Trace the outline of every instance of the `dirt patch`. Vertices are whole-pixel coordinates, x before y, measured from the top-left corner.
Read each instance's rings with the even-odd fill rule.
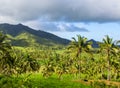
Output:
[[[78,82],[86,85],[90,85],[92,83],[96,82],[105,83],[107,85],[113,85],[118,87],[119,88],[120,88],[120,82],[111,81],[105,80],[85,80],[87,81],[81,80],[75,80],[73,81]]]

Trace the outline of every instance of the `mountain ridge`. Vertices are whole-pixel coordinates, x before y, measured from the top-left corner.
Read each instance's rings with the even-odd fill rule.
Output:
[[[60,37],[59,37],[56,35],[40,30],[36,30],[27,26],[24,25],[20,23],[16,25],[14,24],[2,23],[4,24],[0,24],[0,31],[4,32],[3,33],[8,35],[10,40],[11,40],[11,44],[14,46],[35,46],[44,45],[48,46],[61,45],[68,45],[70,42],[71,41]],[[97,48],[99,47],[98,43],[100,42],[93,39],[91,39],[87,41],[90,42],[88,41],[92,42],[92,47]]]
[[[27,42],[25,41],[25,38],[24,38],[26,36],[34,35],[30,38],[36,41],[37,44],[38,43],[38,44],[43,44],[44,45],[44,44],[46,45],[45,43],[48,43],[48,45],[52,46],[56,44],[56,45],[66,45],[69,44],[70,40],[69,40],[59,37],[56,35],[41,30],[36,30],[22,24],[17,24],[18,25],[8,24],[8,23],[3,23],[3,24],[0,24],[0,31],[2,31],[4,33],[9,35],[12,36],[12,39],[11,39],[14,46],[14,43],[13,42],[15,42],[17,40],[17,36],[21,35],[22,33],[28,33],[26,35],[24,35],[24,37],[22,36],[21,37],[23,37],[22,39],[20,40],[19,38],[18,40],[20,40],[19,42],[19,44],[21,40],[23,41],[24,40],[24,42]],[[26,38],[29,39],[29,38]],[[15,39],[16,38],[16,40]],[[17,43],[17,42],[16,42]],[[29,42],[28,42],[29,43]]]
[[[94,48],[98,48],[99,46],[99,41],[93,40],[95,39],[91,39],[89,40],[88,41],[88,42],[92,42],[92,47]]]

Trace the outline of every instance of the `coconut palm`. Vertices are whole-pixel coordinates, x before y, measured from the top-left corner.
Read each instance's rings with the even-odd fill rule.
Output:
[[[107,79],[110,80],[111,78],[111,67],[110,63],[111,59],[111,56],[116,54],[117,52],[117,48],[115,43],[112,38],[111,39],[108,35],[104,38],[103,39],[103,43],[100,44],[100,46],[101,50],[105,53],[107,61],[108,65],[107,63],[108,67],[108,74]]]
[[[81,64],[81,56],[82,52],[85,52],[83,51],[88,52],[90,50],[91,46],[92,43],[87,41],[87,38],[80,36],[82,35],[77,35],[77,41],[74,37],[72,38],[73,40],[68,48],[69,49],[74,49],[71,51],[75,52],[74,51],[76,52],[76,56],[79,60],[78,65],[79,74],[80,74]]]
[[[14,59],[11,54],[11,49],[12,49],[10,44],[6,42],[6,38],[7,36],[1,33],[0,34],[0,72],[4,73],[5,74],[11,74],[11,70],[13,67],[14,63]]]
[[[7,52],[9,48],[10,50],[11,48],[11,47],[9,43],[5,42],[5,41],[7,37],[7,36],[3,34],[0,32],[0,51],[5,52]]]

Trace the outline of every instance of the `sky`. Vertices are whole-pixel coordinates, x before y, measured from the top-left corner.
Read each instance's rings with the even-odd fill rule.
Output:
[[[33,28],[33,29],[46,31],[54,34],[59,36],[63,38],[72,39],[70,38],[75,37],[79,34],[88,38],[89,39],[94,39],[100,41],[102,41],[102,37],[103,39],[105,35],[109,35],[111,37],[115,40],[120,40],[120,0],[0,0],[0,23],[5,23],[16,24],[21,23],[28,26]]]

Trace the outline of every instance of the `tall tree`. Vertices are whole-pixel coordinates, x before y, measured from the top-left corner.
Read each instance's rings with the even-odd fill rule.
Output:
[[[111,67],[110,62],[111,64],[111,59],[112,57],[110,56],[115,55],[116,51],[117,48],[115,43],[112,38],[111,38],[107,35],[104,39],[103,37],[103,41],[104,42],[100,43],[100,47],[102,51],[103,52],[104,52],[106,56],[107,62],[108,68],[107,66],[108,70],[108,73],[107,80],[110,80],[111,78]]]
[[[81,61],[82,57],[81,56],[82,52],[85,52],[83,51],[88,52],[90,50],[91,46],[92,43],[87,41],[87,38],[80,36],[82,35],[77,35],[77,41],[74,37],[72,38],[73,40],[68,48],[69,49],[74,49],[73,52],[75,51],[76,53],[76,57],[79,59],[78,64],[78,68],[80,76],[81,76],[80,71],[81,73]]]
[[[0,32],[0,72],[6,74],[7,74],[7,75],[12,73],[12,69],[14,64],[14,59],[11,54],[11,51],[12,49],[10,44],[6,42],[6,38],[8,37]]]

